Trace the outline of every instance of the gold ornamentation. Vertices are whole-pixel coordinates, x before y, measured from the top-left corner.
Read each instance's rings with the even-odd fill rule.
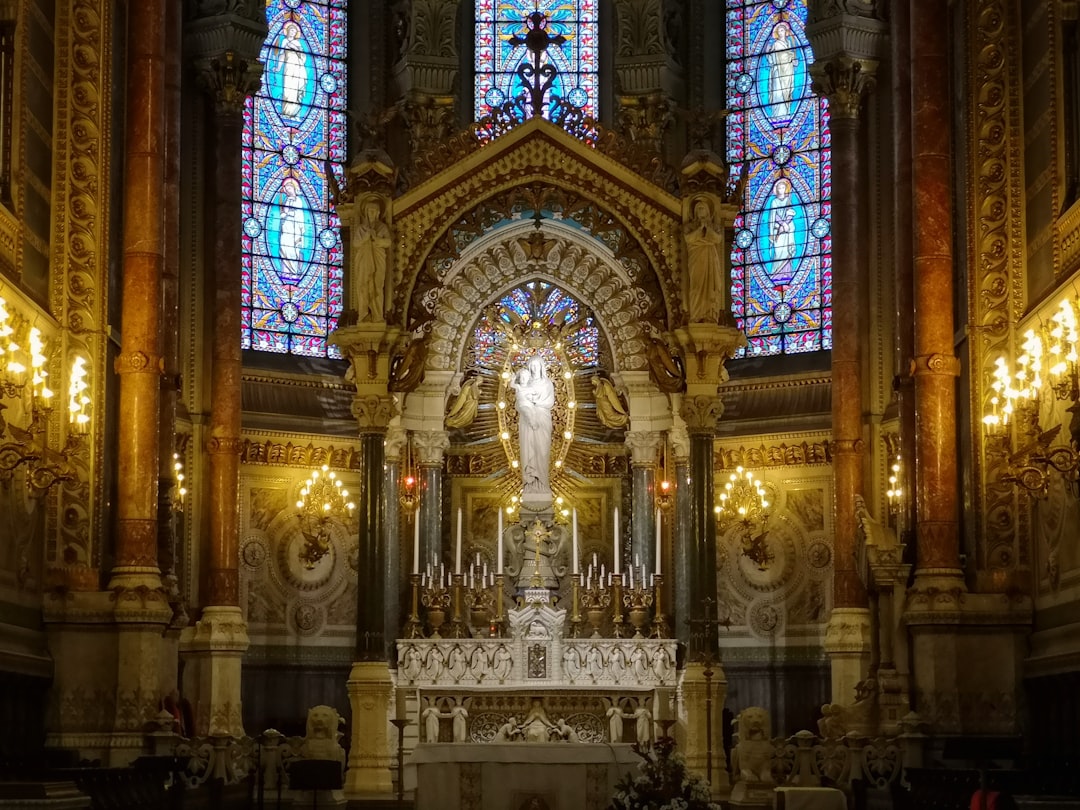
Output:
[[[751,466],[756,468],[778,466],[804,466],[818,464],[828,464],[832,462],[831,444],[827,441],[805,442],[789,445],[785,443],[768,446],[762,444],[757,447],[724,448],[718,451],[716,465],[717,469],[733,469],[739,466]]]
[[[354,447],[317,446],[311,443],[304,445],[295,445],[291,442],[282,443],[271,440],[262,441],[251,439],[242,439],[240,454],[242,463],[309,468],[326,464],[336,469],[356,470],[360,468],[360,450]]]
[[[352,404],[352,414],[357,419],[361,432],[384,432],[393,418],[397,415],[397,409],[392,398],[373,395],[355,397]]]

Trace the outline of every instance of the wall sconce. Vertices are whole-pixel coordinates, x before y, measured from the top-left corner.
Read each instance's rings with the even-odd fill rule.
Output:
[[[325,463],[320,470],[314,470],[300,491],[300,497],[297,503],[306,544],[299,554],[302,564],[309,570],[314,568],[319,561],[328,554],[331,548],[329,532],[330,524],[333,520],[344,521],[350,519],[356,504],[348,499],[349,494],[333,471]]]
[[[903,492],[901,486],[902,457],[898,452],[895,457],[890,470],[890,474],[888,480],[889,487],[886,492],[889,514],[894,515],[900,511]]]
[[[666,440],[662,452],[661,463],[661,467],[657,474],[658,481],[656,489],[656,507],[665,511],[669,510],[673,502],[671,482],[668,475],[669,471],[668,460],[668,450]]]
[[[173,496],[172,501],[175,511],[180,512],[184,512],[187,489],[184,484],[185,476],[179,452],[173,452],[173,469],[174,475]]]
[[[399,502],[406,510],[411,511],[417,508],[419,504],[419,490],[416,473],[413,462],[411,443],[412,444],[411,436],[406,443],[406,455],[404,471],[401,481],[399,496]]]
[[[733,527],[738,527],[738,537],[742,554],[747,557],[762,571],[767,570],[774,557],[767,543],[768,523],[772,510],[768,495],[761,481],[755,478],[753,473],[740,466],[731,475],[720,497],[720,503],[714,507],[719,531],[726,532]]]
[[[1006,357],[999,357],[995,364],[988,411],[982,418],[988,437],[1000,439],[1004,447],[1008,448],[1006,430],[1011,422],[1015,424],[1021,449],[1009,456],[1008,469],[1002,480],[1017,484],[1035,498],[1047,497],[1050,471],[1055,470],[1075,484],[1080,468],[1079,431],[1072,426],[1069,444],[1052,444],[1061,431],[1061,423],[1047,428],[1040,424],[1040,406],[1043,402],[1066,401],[1073,403],[1067,410],[1074,413],[1073,425],[1080,424],[1074,415],[1079,411],[1080,385],[1078,381],[1078,347],[1077,312],[1080,307],[1080,299],[1063,299],[1049,323],[1026,331],[1014,373]]]

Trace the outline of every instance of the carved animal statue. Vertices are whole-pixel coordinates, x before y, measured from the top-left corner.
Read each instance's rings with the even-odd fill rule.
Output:
[[[307,759],[316,759],[333,760],[345,764],[345,751],[338,741],[341,736],[339,728],[343,720],[335,708],[323,704],[309,709],[307,719],[306,732],[301,749],[301,756]]]
[[[737,780],[758,783],[772,783],[771,766],[773,747],[771,740],[771,725],[768,711],[760,707],[749,707],[740,712],[736,719],[738,741],[732,752],[732,768]]]

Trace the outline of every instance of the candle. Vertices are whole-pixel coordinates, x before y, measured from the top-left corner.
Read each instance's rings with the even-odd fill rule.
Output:
[[[398,688],[395,695],[396,699],[395,703],[396,713],[396,719],[400,721],[407,719],[407,691],[403,688]]]
[[[462,509],[459,507],[457,515],[456,555],[455,560],[455,565],[454,574],[461,574],[462,534],[462,522],[463,518]]]
[[[629,568],[629,587],[632,591],[634,588],[634,567],[632,564]]]
[[[572,513],[572,548],[573,558],[572,573],[576,576],[579,572],[578,549],[578,536],[577,513],[575,507]]]
[[[620,546],[619,523],[619,516],[618,507],[615,507],[614,512],[614,557],[613,574],[620,574]]]
[[[654,568],[655,574],[660,574],[662,569],[661,561],[662,563],[661,522],[661,510],[657,507],[655,520],[656,528],[655,543],[656,547]]]
[[[420,559],[420,532],[419,509],[414,513],[414,531],[413,554],[413,575],[419,573]]]
[[[503,575],[503,516],[501,506],[498,511],[497,546],[497,569],[496,574]]]

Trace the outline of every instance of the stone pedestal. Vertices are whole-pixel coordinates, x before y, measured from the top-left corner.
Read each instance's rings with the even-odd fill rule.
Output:
[[[192,627],[186,628],[181,632],[180,649],[185,663],[183,693],[192,704],[195,728],[188,733],[197,736],[216,735],[238,737],[244,736],[241,709],[241,660],[250,643],[240,607],[228,606],[212,606],[204,609],[201,619]]]
[[[345,783],[345,795],[351,799],[390,795],[393,789],[391,778],[392,752],[396,750],[396,731],[391,739],[390,721],[393,697],[393,687],[388,666],[385,662],[361,661],[353,664],[347,684],[352,716],[351,745]]]
[[[701,663],[691,663],[686,666],[680,688],[680,700],[676,730],[679,747],[684,752],[688,767],[703,778],[710,780],[710,793],[715,798],[727,797],[730,787],[723,744],[723,707],[726,699],[727,681],[721,665],[717,662],[711,665],[711,675],[709,679],[705,678],[706,666]],[[711,706],[707,702],[711,690]],[[711,753],[709,742],[711,737]]]
[[[831,702],[838,704],[851,704],[856,698],[856,685],[867,677],[871,663],[872,629],[870,612],[868,608],[847,607],[834,609],[826,626],[824,648],[831,664]]]

